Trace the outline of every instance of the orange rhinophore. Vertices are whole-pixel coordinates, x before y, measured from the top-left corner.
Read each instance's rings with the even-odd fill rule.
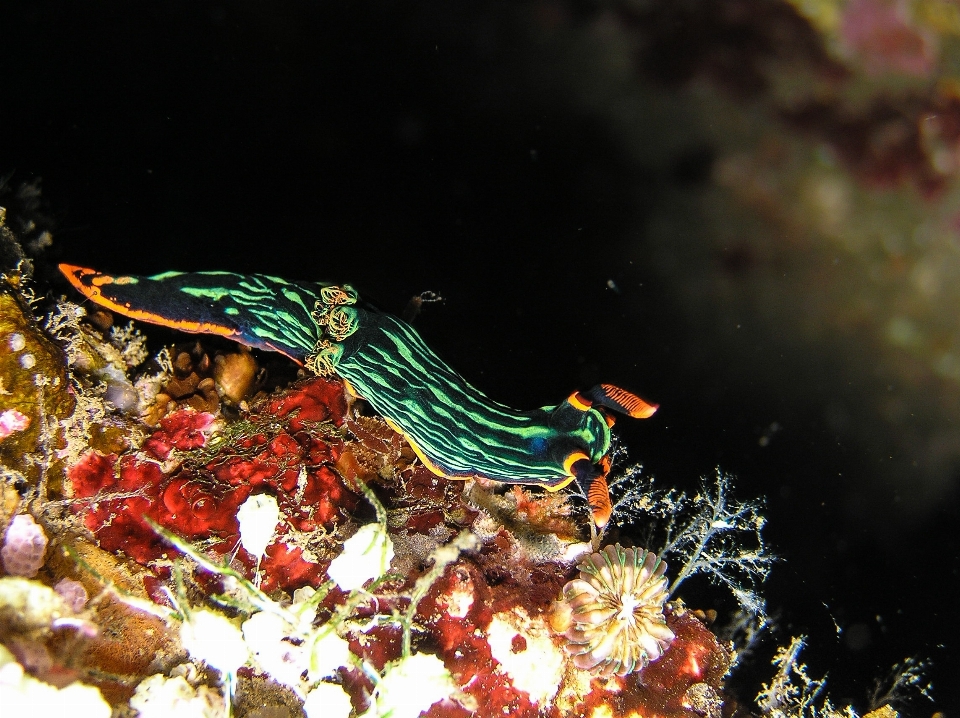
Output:
[[[603,528],[609,521],[612,515],[613,508],[605,475],[600,474],[593,481],[590,486],[587,497],[594,522],[598,528]]]
[[[610,384],[602,384],[598,387],[602,392],[604,397],[609,403],[605,405],[612,409],[622,411],[634,418],[644,419],[653,415],[660,405],[649,403],[632,393]],[[605,404],[600,399],[594,399],[598,403]]]

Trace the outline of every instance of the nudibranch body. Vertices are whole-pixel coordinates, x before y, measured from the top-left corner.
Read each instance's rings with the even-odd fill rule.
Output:
[[[609,520],[611,508],[605,478],[609,468],[611,410],[641,419],[652,415],[657,407],[624,390],[605,384],[572,395],[560,405],[518,412],[490,399],[467,382],[429,349],[412,326],[361,301],[351,286],[291,281],[264,275],[241,275],[227,272],[165,273],[151,277],[106,275],[89,269],[64,264],[59,266],[72,285],[92,301],[125,316],[190,332],[219,334],[249,346],[282,353],[321,375],[339,375],[354,394],[364,399],[410,442],[417,454],[434,473],[451,478],[483,478],[505,483],[536,484],[555,491],[576,480],[591,504],[594,522],[601,527]]]

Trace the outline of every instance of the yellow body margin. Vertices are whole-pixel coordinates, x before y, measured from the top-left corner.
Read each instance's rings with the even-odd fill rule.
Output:
[[[473,478],[479,478],[484,479],[488,478],[481,475],[450,475],[445,472],[432,461],[422,450],[413,439],[400,428],[395,422],[388,418],[384,417],[384,421],[395,431],[403,437],[426,468],[436,475],[446,479],[459,480],[465,480]],[[558,491],[566,487],[575,477],[571,475],[567,477],[560,483],[555,485],[543,484],[537,483],[536,485],[542,486],[548,491],[553,492]]]

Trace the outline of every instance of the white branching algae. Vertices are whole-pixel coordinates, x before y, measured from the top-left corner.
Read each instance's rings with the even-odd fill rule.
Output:
[[[757,706],[765,718],[860,718],[896,718],[901,714],[893,707],[920,697],[932,700],[932,686],[925,675],[930,666],[928,662],[910,658],[893,666],[885,681],[877,681],[869,702],[871,711],[862,715],[850,705],[834,704],[826,693],[827,684],[826,677],[815,678],[810,675],[808,668],[799,658],[806,644],[805,636],[794,636],[788,646],[779,647],[771,662],[776,671],[769,683],[764,683],[756,699]]]

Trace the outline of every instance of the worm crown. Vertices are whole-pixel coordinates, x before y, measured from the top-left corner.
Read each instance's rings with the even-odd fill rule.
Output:
[[[581,577],[567,583],[563,590],[563,600],[571,610],[573,623],[565,632],[567,650],[577,667],[603,676],[616,675],[625,676],[658,659],[674,638],[673,632],[667,627],[662,608],[667,599],[666,564],[655,554],[643,549],[625,548],[615,544],[585,558],[578,567]]]

